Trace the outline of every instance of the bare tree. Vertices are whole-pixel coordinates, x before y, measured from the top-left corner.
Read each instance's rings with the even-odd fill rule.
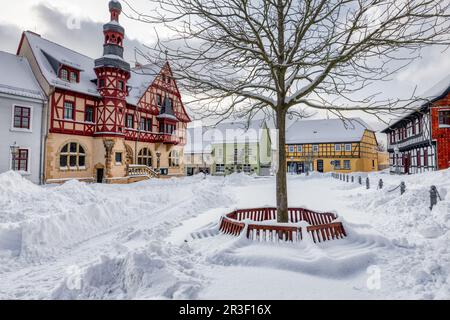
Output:
[[[166,33],[152,49],[140,53],[154,63],[165,54],[182,88],[193,95],[204,116],[228,117],[234,115],[251,117],[261,111],[275,115],[279,137],[279,168],[277,174],[277,205],[279,222],[288,222],[288,206],[286,172],[285,134],[286,116],[290,113],[302,116],[310,109],[325,110],[343,118],[348,111],[362,111],[380,118],[384,114],[392,113],[410,107],[399,99],[382,98],[375,92],[361,96],[363,89],[375,82],[389,80],[391,75],[406,66],[419,56],[422,48],[432,45],[449,46],[449,0],[206,0],[153,0],[155,6],[148,15],[136,9],[130,1],[123,0],[129,6],[124,10],[128,17],[147,23],[164,26]]]

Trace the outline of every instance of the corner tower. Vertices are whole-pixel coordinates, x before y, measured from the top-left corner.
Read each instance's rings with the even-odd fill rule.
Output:
[[[102,98],[97,109],[97,120],[96,135],[101,136],[117,136],[124,135],[123,129],[124,125],[124,116],[126,107],[127,83],[130,77],[130,64],[123,59],[123,40],[126,32],[119,22],[119,17],[122,11],[121,4],[116,0],[109,1],[109,10],[111,14],[110,22],[106,23],[103,27],[104,39],[104,46],[103,56],[95,61],[95,70],[97,77],[98,90]]]

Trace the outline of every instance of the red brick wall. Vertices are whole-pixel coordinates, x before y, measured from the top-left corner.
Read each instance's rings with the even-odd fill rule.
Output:
[[[446,97],[434,103],[433,107],[431,108],[432,128],[432,138],[437,141],[437,165],[439,170],[449,168],[450,166],[450,128],[439,128],[439,123],[438,114],[439,110],[450,110],[450,92]]]

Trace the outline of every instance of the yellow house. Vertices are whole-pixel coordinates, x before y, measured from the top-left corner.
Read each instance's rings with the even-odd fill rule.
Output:
[[[288,172],[292,174],[298,174],[308,171],[349,173],[350,172],[366,172],[378,170],[378,161],[377,140],[374,132],[365,122],[358,118],[344,120],[338,119],[316,120],[304,120],[293,123],[286,131],[286,142],[287,162]]]

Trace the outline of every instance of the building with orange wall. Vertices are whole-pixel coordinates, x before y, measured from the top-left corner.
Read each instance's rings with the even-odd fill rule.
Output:
[[[132,67],[123,59],[125,30],[119,23],[119,17],[122,9],[119,1],[112,1],[108,4],[112,20],[103,26],[104,42],[103,46],[104,50],[103,56],[93,59],[43,38],[39,35],[28,31],[23,33],[17,54],[27,58],[34,73],[48,100],[46,112],[47,124],[45,140],[44,168],[44,179],[46,183],[62,182],[69,179],[77,179],[90,182],[125,183],[155,177],[183,175],[185,171],[182,162],[186,128],[190,119],[185,109],[168,61],[162,66],[149,65]]]

